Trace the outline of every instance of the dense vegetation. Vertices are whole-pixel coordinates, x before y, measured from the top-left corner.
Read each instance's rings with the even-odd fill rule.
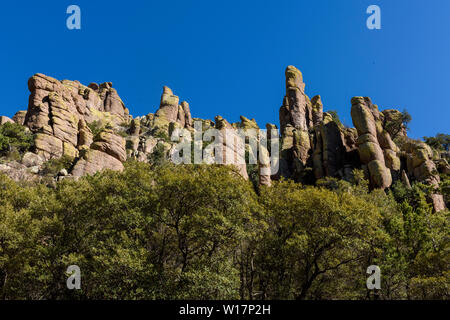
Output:
[[[328,178],[318,182],[316,186],[305,186],[289,181],[279,181],[270,188],[255,189],[254,185],[226,166],[156,164],[128,162],[123,173],[107,171],[75,181],[64,180],[54,185],[16,183],[0,174],[0,299],[360,299],[373,298],[375,293],[366,290],[367,266],[374,264],[381,268],[381,290],[376,293],[381,299],[448,299],[450,280],[448,251],[449,211],[432,213],[425,186],[417,184],[408,190],[399,182],[389,191],[369,191],[360,171],[355,171],[354,181],[348,182]],[[66,289],[67,267],[73,263],[81,267],[81,290]]]

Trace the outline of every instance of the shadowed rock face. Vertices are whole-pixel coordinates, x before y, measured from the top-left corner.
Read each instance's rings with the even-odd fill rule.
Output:
[[[345,178],[349,178],[349,168],[355,165],[354,156],[356,136],[355,130],[339,127],[330,114],[323,112],[323,105],[320,95],[314,96],[311,101],[304,91],[305,86],[301,72],[292,65],[286,68],[286,94],[280,112],[280,120],[282,139],[280,167],[280,175],[289,178],[293,178],[303,182],[307,182],[327,176]]]

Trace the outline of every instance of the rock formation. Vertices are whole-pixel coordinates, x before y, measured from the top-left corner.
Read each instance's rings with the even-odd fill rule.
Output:
[[[16,123],[22,125],[24,125],[25,120],[27,112],[28,111],[20,110],[22,111],[19,111],[13,116],[12,120]]]
[[[388,189],[394,181],[402,181],[409,189],[414,181],[428,184],[437,190],[440,181],[439,173],[450,173],[450,167],[446,159],[425,143],[408,138],[402,122],[402,113],[391,108],[380,112],[368,97],[355,97],[351,99],[351,116],[355,128],[347,128],[338,121],[335,114],[325,111],[321,96],[317,95],[310,99],[306,94],[302,73],[293,66],[288,66],[285,71],[286,91],[279,113],[281,142],[280,146],[279,173],[273,174],[270,169],[271,145],[270,129],[276,129],[276,125],[266,124],[267,136],[262,136],[256,120],[241,116],[239,122],[231,124],[220,116],[215,117],[215,121],[193,118],[188,102],[180,100],[169,87],[163,87],[159,108],[154,112],[134,119],[110,82],[85,86],[77,81],[59,80],[40,74],[33,75],[28,82],[30,97],[27,111],[18,111],[12,119],[0,116],[0,125],[13,122],[27,127],[34,135],[35,151],[24,154],[20,161],[11,161],[0,165],[0,171],[14,179],[31,181],[38,180],[44,163],[50,159],[65,156],[73,160],[71,166],[58,173],[57,180],[91,174],[104,169],[123,170],[123,163],[129,158],[152,163],[162,157],[169,158],[177,142],[171,141],[171,136],[175,129],[185,129],[194,134],[194,121],[201,121],[203,132],[211,127],[219,130],[218,142],[222,145],[222,158],[224,163],[235,166],[242,178],[249,179],[244,154],[258,154],[259,185],[270,186],[273,180],[282,177],[289,178],[302,183],[313,184],[319,179],[327,177],[350,180],[354,169],[362,169],[369,180],[371,188]],[[255,129],[257,142],[267,142],[267,147],[253,150],[249,143],[244,144],[239,133],[231,129]],[[437,191],[430,197],[436,211],[446,209],[443,197]]]
[[[0,125],[2,125],[6,123],[13,123],[15,122],[11,119],[5,116],[0,116]]]
[[[245,143],[242,139],[236,132],[231,124],[226,120],[220,116],[215,116],[215,128],[219,130],[219,137],[217,142],[222,144],[222,151],[223,153],[221,157],[223,164],[232,165],[237,168],[238,172],[244,179],[248,180],[248,175],[245,162]]]
[[[307,182],[327,176],[344,178],[349,175],[349,169],[355,165],[356,133],[354,129],[341,128],[333,119],[331,115],[323,112],[323,105],[320,95],[315,96],[310,100],[304,91],[305,86],[301,72],[292,65],[286,68],[286,94],[280,112],[280,120],[282,140],[281,149],[280,172],[281,176]]]
[[[59,80],[40,74],[35,74],[28,82],[30,92],[29,105],[23,124],[36,134],[35,144],[37,153],[46,159],[60,157],[64,155],[76,158],[79,154],[79,147],[87,148],[86,141],[79,142],[79,138],[83,139],[86,135],[86,124],[96,121],[104,125],[113,126],[123,122],[129,121],[128,111],[110,82],[99,85],[91,84],[87,88],[77,81]],[[85,129],[83,133],[79,130]]]
[[[288,66],[285,73],[286,77],[286,92],[280,112],[280,121],[282,141],[281,146],[280,174],[274,178],[281,176],[306,183],[312,183],[318,179],[329,176],[350,180],[354,169],[363,169],[370,182],[371,187],[385,189],[391,186],[393,182],[400,179],[410,186],[410,179],[437,187],[439,178],[434,161],[438,161],[429,147],[422,142],[413,141],[406,136],[406,130],[401,121],[401,112],[391,109],[380,112],[368,97],[355,97],[351,99],[351,115],[355,128],[347,128],[334,119],[332,115],[323,111],[323,105],[320,95],[315,96],[310,100],[305,93],[305,86],[301,72],[293,66]],[[443,210],[445,206],[442,195],[435,193],[432,197],[432,201],[436,210]],[[405,141],[400,149],[393,140],[391,135],[401,138]],[[446,170],[447,165],[443,165],[441,170]]]
[[[352,104],[351,113],[353,122],[358,132],[358,138],[357,142],[360,159],[370,178],[370,182],[373,187],[385,189],[392,184],[392,174],[391,170],[400,170],[400,161],[396,154],[398,149],[392,141],[388,132],[383,129],[381,122],[380,114],[377,106],[372,104],[370,98],[366,97],[355,97],[351,99]]]

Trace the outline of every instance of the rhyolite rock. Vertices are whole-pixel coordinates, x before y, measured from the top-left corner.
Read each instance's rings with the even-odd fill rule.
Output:
[[[148,126],[151,127],[154,133],[167,133],[170,137],[170,128],[183,128],[192,129],[193,123],[189,105],[185,100],[179,106],[179,97],[173,94],[172,90],[168,87],[164,85],[159,108],[154,115],[149,115],[146,121],[149,122]]]
[[[91,150],[93,149],[87,151],[83,157],[78,160],[71,172],[73,176],[78,177],[95,174],[96,172],[101,171],[107,169],[117,171],[122,171],[124,167],[121,161],[112,156],[98,150]]]
[[[431,148],[423,142],[410,139],[406,134],[406,128],[401,124],[402,114],[399,110],[389,109],[380,112],[368,97],[354,97],[351,101],[351,116],[355,128],[348,128],[341,124],[331,112],[325,112],[321,95],[315,95],[311,100],[305,93],[305,85],[302,74],[295,66],[288,66],[285,71],[285,82],[286,92],[279,113],[280,128],[279,159],[272,159],[271,148],[252,150],[252,146],[243,143],[238,130],[255,130],[258,142],[265,140],[270,145],[270,129],[277,129],[276,125],[266,124],[267,135],[258,131],[259,127],[254,119],[241,116],[240,121],[232,124],[219,116],[213,120],[193,118],[188,102],[180,100],[170,88],[164,86],[158,109],[154,112],[141,117],[132,117],[111,82],[83,85],[77,81],[59,80],[40,74],[33,75],[28,82],[30,93],[28,109],[16,113],[12,119],[1,117],[0,123],[13,122],[26,126],[35,136],[33,152],[26,153],[20,162],[8,162],[0,165],[0,171],[15,179],[33,181],[39,178],[42,164],[49,159],[67,156],[73,159],[73,166],[63,175],[59,174],[57,180],[74,179],[106,169],[122,171],[123,163],[129,158],[145,162],[149,162],[155,152],[168,158],[174,152],[177,141],[171,141],[171,136],[178,128],[194,134],[194,121],[200,121],[203,132],[211,128],[219,129],[218,141],[222,147],[223,164],[235,166],[242,178],[248,179],[245,154],[259,154],[258,162],[259,185],[270,186],[273,180],[281,177],[290,178],[303,183],[312,184],[321,178],[330,177],[351,180],[354,169],[362,169],[369,180],[372,188],[389,188],[394,181],[400,180],[409,188],[413,182],[421,182],[432,186],[435,190],[430,197],[436,211],[445,209],[445,202],[438,190],[440,180],[439,173],[448,174],[450,169],[445,155]],[[279,161],[279,170],[276,174],[270,170],[271,160]]]
[[[215,128],[219,130],[219,134],[217,142],[218,143],[222,144],[222,152],[223,152],[221,156],[222,164],[234,166],[238,172],[244,179],[248,179],[248,175],[246,167],[245,158],[245,142],[237,133],[229,122],[220,116],[215,116]]]
[[[399,136],[406,137],[407,135],[406,129],[403,123],[402,122],[402,114],[399,110],[393,109],[382,110],[383,118],[383,127],[387,130],[391,137],[395,138],[395,137]]]
[[[31,152],[28,152],[23,155],[21,162],[24,166],[29,167],[38,166],[42,165],[44,161],[40,156],[36,154]]]
[[[90,147],[91,149],[101,151],[113,157],[122,162],[126,161],[125,141],[123,137],[115,134],[113,130],[106,129],[98,135],[97,140],[92,143]]]
[[[411,189],[411,185],[409,179],[409,178],[405,170],[402,170],[401,176],[401,180],[405,186],[409,189]]]
[[[397,148],[392,141],[388,132],[384,130],[381,123],[380,114],[377,106],[372,104],[370,98],[366,97],[354,97],[351,101],[352,105],[351,112],[353,123],[357,129],[358,135],[357,145],[362,164],[367,165],[371,184],[373,187],[385,189],[392,184],[392,176],[391,169],[396,171],[400,170],[400,161],[396,154]]]
[[[23,164],[16,161],[12,161],[5,164],[0,164],[0,174],[4,174],[13,180],[17,181],[36,182],[40,180],[40,176],[37,174],[40,170],[33,170],[34,167],[29,168]]]
[[[316,95],[311,99],[312,109],[312,117],[313,125],[316,126],[320,124],[323,120],[323,106],[320,95]]]
[[[308,183],[315,179],[319,179],[327,176],[345,178],[350,178],[351,168],[355,166],[356,134],[355,129],[344,128],[337,123],[330,114],[323,111],[323,104],[320,95],[316,95],[310,100],[305,93],[305,86],[301,72],[293,66],[289,66],[286,70],[286,95],[283,100],[283,104],[280,110],[280,120],[282,141],[281,145],[280,176],[293,179]]]
[[[274,132],[278,132],[276,126],[272,124],[266,124],[266,130],[265,143],[260,139],[260,146],[258,152],[259,152],[258,163],[259,185],[268,186],[272,186],[272,166],[277,164],[271,162],[280,160],[275,157],[271,158],[271,154],[269,150],[271,150],[272,146],[272,129]],[[277,134],[274,138],[278,138]]]
[[[104,125],[115,125],[129,120],[128,111],[110,82],[97,86],[85,87],[77,81],[64,80],[60,81],[42,74],[37,74],[29,79],[28,85],[30,92],[29,104],[24,123],[32,132],[36,133],[36,149],[38,154],[48,159],[64,155],[78,157],[79,147],[85,145],[79,143],[80,131],[83,127],[80,122],[88,124],[96,121]]]
[[[25,119],[27,112],[26,110],[20,110],[22,111],[18,111],[13,117],[12,120],[16,123],[22,125],[24,125]]]

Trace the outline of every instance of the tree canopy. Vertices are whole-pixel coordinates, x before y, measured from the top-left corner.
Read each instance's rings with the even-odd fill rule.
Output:
[[[449,274],[448,267],[448,211],[433,213],[426,201],[426,192],[418,185],[409,190],[399,183],[387,194],[382,191],[368,191],[367,181],[360,179],[350,182],[326,179],[311,187],[287,181],[276,182],[271,188],[262,187],[257,194],[252,183],[243,179],[231,168],[224,166],[163,164],[158,166],[128,161],[124,173],[106,171],[77,180],[64,180],[53,186],[17,183],[0,174],[0,299],[360,299],[373,298],[373,293],[366,290],[367,267],[373,263],[382,269],[382,288],[378,294],[383,299],[448,299]],[[66,289],[68,265],[78,265],[81,270],[81,290]]]

